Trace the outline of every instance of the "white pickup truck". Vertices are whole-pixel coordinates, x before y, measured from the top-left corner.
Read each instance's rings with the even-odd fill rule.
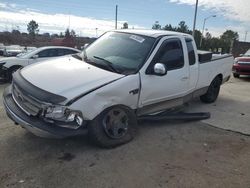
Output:
[[[133,138],[138,117],[159,112],[168,109],[180,106],[195,97],[199,97],[204,103],[213,103],[217,98],[221,84],[229,79],[234,60],[232,56],[221,56],[214,59],[210,53],[198,54],[193,37],[187,34],[166,31],[144,30],[119,30],[106,33],[85,49],[82,54],[63,57],[23,68],[13,74],[13,83],[4,91],[4,103],[7,114],[13,121],[36,135],[46,137],[65,137],[83,134],[87,131],[94,142],[103,147],[114,147],[127,142]]]

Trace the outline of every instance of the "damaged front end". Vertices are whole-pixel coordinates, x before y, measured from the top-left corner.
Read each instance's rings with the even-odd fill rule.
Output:
[[[48,136],[43,136],[47,134],[51,137],[55,136],[56,137],[63,137],[74,136],[82,133],[82,129],[85,129],[87,121],[84,120],[81,112],[76,110],[71,109],[67,106],[57,104],[66,100],[66,98],[48,92],[40,89],[32,85],[23,78],[22,77],[19,71],[15,73],[14,72],[12,85],[7,88],[4,93],[4,103],[8,116],[15,122],[28,130],[39,136],[48,137]],[[42,135],[39,133],[43,132]],[[40,132],[37,134],[35,133]]]
[[[84,121],[83,118],[82,113],[79,111],[72,110],[70,109],[66,106],[60,106],[50,105],[46,105],[43,110],[42,118],[46,121],[50,123],[54,123],[59,126],[71,129],[77,129],[81,126],[82,126]]]

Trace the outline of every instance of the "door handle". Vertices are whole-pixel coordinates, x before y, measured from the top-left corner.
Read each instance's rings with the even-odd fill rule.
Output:
[[[184,81],[188,79],[190,77],[183,77],[182,76],[181,81]]]

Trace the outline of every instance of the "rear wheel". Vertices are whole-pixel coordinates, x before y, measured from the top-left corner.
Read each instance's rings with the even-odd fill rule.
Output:
[[[93,120],[91,122],[88,126],[89,135],[91,140],[96,144],[101,147],[110,148],[118,146],[126,143],[132,140],[134,137],[136,130],[137,122],[136,117],[133,111],[126,107],[122,106],[115,106],[109,108],[105,110],[100,114]]]
[[[201,101],[205,103],[211,103],[215,101],[216,101],[217,98],[219,94],[221,83],[222,82],[220,78],[221,77],[216,77],[211,83],[206,93],[207,94],[202,95],[200,98]]]
[[[233,75],[235,78],[239,78],[241,76],[239,74],[235,73],[233,73]]]

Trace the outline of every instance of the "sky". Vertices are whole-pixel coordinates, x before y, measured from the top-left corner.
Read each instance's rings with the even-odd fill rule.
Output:
[[[18,0],[1,0],[0,5],[0,31],[11,31],[16,28],[27,33],[27,25],[30,20],[35,20],[39,25],[40,33],[48,32],[53,33],[57,33],[64,32],[68,27],[75,30],[77,35],[94,37],[101,34],[106,31],[114,29],[115,25],[115,6],[118,5],[118,28],[121,28],[124,22],[128,22],[129,28],[147,29],[151,29],[155,21],[159,21],[162,26],[169,24],[175,26],[181,21],[185,21],[191,30],[193,23],[195,4],[196,0],[119,0],[70,0]],[[249,31],[247,35],[247,41],[250,42],[250,11],[249,0],[199,0],[199,3],[196,28],[202,30],[203,23],[204,19],[212,15],[217,15],[206,20],[205,30],[209,32],[214,36],[218,37],[227,29],[231,29],[239,33],[241,42],[245,40],[246,32]]]

